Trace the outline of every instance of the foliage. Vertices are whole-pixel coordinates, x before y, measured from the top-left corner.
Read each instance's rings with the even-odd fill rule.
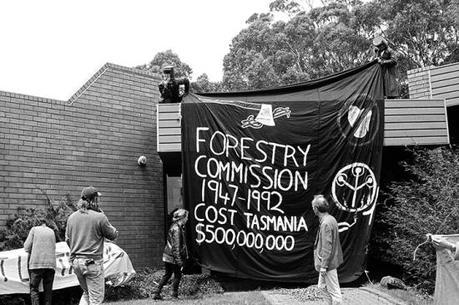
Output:
[[[23,295],[0,295],[0,304],[17,305],[27,305],[31,303],[27,301],[31,298]]]
[[[45,206],[42,208],[27,208],[19,207],[13,217],[7,221],[5,228],[0,228],[0,251],[4,251],[13,249],[22,248],[25,240],[26,239],[31,228],[40,224],[41,219],[46,219],[49,226],[54,229],[57,241],[64,241],[65,237],[65,233],[66,221],[68,217],[76,208],[69,194],[66,195],[58,201],[54,201],[49,198],[45,191],[42,192],[46,199]]]
[[[66,195],[58,201],[51,200],[45,191],[41,190],[45,198],[45,206],[41,208],[25,208],[19,207],[13,217],[7,221],[5,228],[0,228],[0,251],[22,248],[25,240],[31,228],[41,224],[41,219],[46,219],[49,226],[53,228],[55,232],[57,240],[63,241],[65,237],[65,231],[66,221],[68,217],[76,208],[69,194]],[[76,293],[69,293],[70,290],[60,290],[54,293],[53,299],[56,304],[78,304],[76,294],[82,295],[78,289]],[[0,298],[0,304],[23,305],[30,304],[30,297],[27,295],[2,295]]]
[[[146,70],[153,73],[157,74],[161,74],[164,67],[170,65],[174,66],[174,73],[175,77],[190,77],[192,74],[192,70],[190,66],[184,62],[182,62],[179,56],[171,50],[167,50],[162,52],[158,52],[154,57],[152,61],[148,64],[141,65],[136,67],[137,69]]]
[[[442,1],[422,0],[388,0],[390,1],[375,0],[374,2],[378,10],[379,27],[382,29],[381,34],[386,37],[396,54],[401,85],[406,87],[407,81],[406,72],[411,69],[451,63],[459,61],[459,25],[454,21],[457,14],[457,9],[451,0]]]
[[[135,68],[148,71],[157,74],[162,75],[162,69],[166,66],[170,66],[170,65],[174,67],[174,76],[178,78],[182,77],[191,78],[193,72],[191,67],[186,63],[182,61],[178,55],[171,50],[167,50],[162,52],[158,52],[150,63],[142,65],[135,67]],[[195,92],[213,92],[220,91],[220,82],[212,82],[208,79],[208,75],[205,73],[197,77],[196,81],[191,83],[191,90]]]
[[[240,32],[232,41],[229,54],[225,55],[223,84],[227,90],[242,89],[252,89],[283,85],[313,79],[354,67],[370,60],[372,55],[368,38],[361,34],[364,30],[365,23],[360,20],[364,18],[357,14],[358,10],[343,1],[333,1],[324,6],[306,11],[307,3],[302,5],[297,1],[285,0],[278,0],[270,4],[271,11],[287,13],[289,17],[286,21],[277,20],[274,13],[254,15],[248,20],[248,27]]]
[[[242,90],[276,86],[285,83],[289,83],[309,79],[310,77],[307,57],[311,56],[311,46],[313,42],[314,25],[308,16],[300,15],[295,17],[288,23],[282,21],[274,22],[271,14],[253,15],[248,21],[249,26],[238,34],[232,41],[229,53],[225,56],[223,66],[224,66],[223,85],[226,90]]]
[[[323,7],[312,8],[311,1],[289,0],[273,0],[270,5],[271,12],[266,14],[254,14],[247,21],[248,26],[239,33],[232,41],[229,53],[225,56],[223,64],[224,71],[222,88],[229,91],[260,88],[283,85],[318,78],[363,64],[374,58],[371,41],[375,36],[381,35],[387,39],[397,58],[401,86],[406,97],[406,71],[414,68],[459,61],[459,34],[455,17],[457,12],[452,1],[412,0],[367,1],[351,0],[332,0],[322,1]],[[280,13],[288,17],[281,20],[276,16]]]
[[[196,81],[191,83],[191,86],[194,92],[217,92],[222,91],[221,84],[221,82],[212,82],[209,80],[208,75],[205,73],[197,77]]]
[[[386,28],[385,33],[395,47],[409,63],[421,67],[433,65],[440,65],[452,59],[449,56],[458,51],[458,29],[455,23],[456,12],[453,1],[411,0],[392,0],[386,1],[378,0],[382,9],[380,15],[383,24]]]
[[[388,188],[386,203],[380,206],[379,216],[376,221],[386,229],[375,232],[375,244],[378,250],[376,253],[382,261],[402,267],[404,280],[430,292],[434,289],[436,259],[433,247],[426,245],[418,251],[416,261],[413,261],[413,253],[418,245],[426,240],[426,233],[439,234],[451,234],[459,232],[459,207],[457,203],[459,195],[459,151],[448,148],[438,148],[436,149],[416,149],[412,151],[413,157],[413,162],[403,164],[406,174],[406,180],[399,182],[393,182]]]
[[[371,42],[375,36],[384,36],[393,50],[397,63],[401,98],[408,98],[407,71],[414,68],[450,63],[459,61],[459,19],[457,15],[457,0],[372,0],[368,1],[354,0],[321,0],[322,6],[314,7],[312,0],[274,0],[269,4],[270,13],[254,13],[247,21],[247,27],[243,29],[232,40],[229,53],[223,58],[223,82],[211,82],[205,73],[199,76],[190,86],[196,92],[238,91],[280,86],[319,78],[364,64],[374,59],[374,54]],[[171,65],[175,67],[177,77],[192,77],[192,68],[180,60],[179,56],[170,50],[157,53],[149,64],[136,67],[160,74],[164,65]]]
[[[411,305],[433,305],[434,301],[433,296],[422,291],[410,287],[406,290],[398,289],[388,289],[378,284],[373,285],[367,285],[366,288],[369,289],[374,289],[379,290],[386,294],[390,295],[396,299],[404,302],[404,304]]]
[[[313,8],[313,4],[314,0],[275,0],[270,3],[269,7],[271,11],[279,12],[283,12],[289,15],[289,16],[293,16],[303,11],[310,10]]]

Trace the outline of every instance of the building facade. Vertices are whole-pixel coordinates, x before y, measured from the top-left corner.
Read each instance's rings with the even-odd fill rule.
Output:
[[[0,91],[0,227],[17,212],[18,207],[27,208],[42,208],[46,206],[46,195],[53,200],[58,200],[68,194],[76,203],[84,186],[93,185],[102,193],[102,208],[112,223],[121,232],[117,243],[127,252],[136,268],[160,266],[167,222],[166,214],[181,205],[181,128],[179,104],[158,104],[159,99],[158,84],[160,80],[159,76],[143,71],[107,63],[92,77],[67,101],[50,99]],[[410,90],[410,100],[385,100],[385,146],[396,147],[410,145],[443,145],[457,142],[457,99],[459,64],[454,64],[431,71],[424,69],[409,72]],[[147,157],[146,167],[138,166],[137,159],[142,155]],[[433,75],[437,72],[442,72],[437,83]]]
[[[163,167],[156,148],[156,105],[159,99],[157,88],[159,77],[143,71],[110,64],[106,64],[76,93],[67,101],[48,99],[0,91],[0,226],[4,226],[8,218],[17,212],[18,207],[33,208],[46,207],[45,191],[51,200],[58,200],[67,194],[76,203],[84,186],[93,185],[102,193],[102,208],[112,223],[120,232],[117,242],[128,254],[136,268],[160,265],[164,243],[164,206]],[[141,154],[147,157],[146,167],[140,167],[136,161]]]

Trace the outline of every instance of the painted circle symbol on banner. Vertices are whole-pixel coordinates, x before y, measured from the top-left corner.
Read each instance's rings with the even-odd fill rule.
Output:
[[[375,176],[371,169],[365,163],[356,162],[343,167],[334,177],[332,185],[332,196],[339,209],[349,212],[358,212],[366,209],[373,204],[376,199],[378,187]]]
[[[355,146],[361,146],[370,143],[375,137],[379,129],[380,121],[380,113],[376,100],[371,96],[363,94],[353,97],[346,100],[339,113],[337,118],[337,122],[342,136]]]

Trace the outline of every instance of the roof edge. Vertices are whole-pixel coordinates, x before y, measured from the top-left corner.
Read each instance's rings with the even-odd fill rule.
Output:
[[[451,62],[453,63],[449,63],[437,65],[431,65],[423,67],[416,68],[408,70],[407,69],[407,74],[410,75],[416,73],[425,71],[438,69],[443,68],[450,66],[452,66],[459,65],[459,62]]]
[[[157,74],[147,71],[135,68],[132,68],[111,63],[106,63],[87,81],[67,100],[71,104],[77,100],[87,89],[91,87],[91,85],[109,69],[116,70],[133,74],[139,75],[153,79],[161,80],[161,77]]]
[[[19,93],[16,93],[8,91],[4,91],[0,90],[0,96],[13,98],[24,99],[35,101],[46,102],[44,101],[53,102],[60,102],[58,103],[66,102],[65,100],[61,100],[57,99],[43,97],[32,95],[23,94]]]
[[[320,78],[303,82],[293,84],[289,85],[276,87],[272,88],[252,90],[243,91],[227,92],[199,92],[195,94],[210,97],[231,97],[246,96],[263,95],[267,95],[275,93],[280,94],[285,93],[289,93],[299,91],[306,89],[311,89],[322,86],[325,83],[332,82],[344,78],[348,76],[359,72],[365,69],[378,63],[377,59],[363,65],[359,66]]]

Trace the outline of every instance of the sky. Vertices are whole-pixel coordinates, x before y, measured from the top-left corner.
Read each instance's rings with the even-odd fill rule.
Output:
[[[150,62],[157,53],[170,49],[193,69],[193,79],[205,72],[211,81],[221,81],[223,57],[228,53],[231,41],[246,25],[246,20],[254,13],[268,12],[270,0],[96,0],[16,0],[14,1],[0,1],[0,91],[4,91],[54,99],[67,100],[107,62],[128,67],[132,67]]]

